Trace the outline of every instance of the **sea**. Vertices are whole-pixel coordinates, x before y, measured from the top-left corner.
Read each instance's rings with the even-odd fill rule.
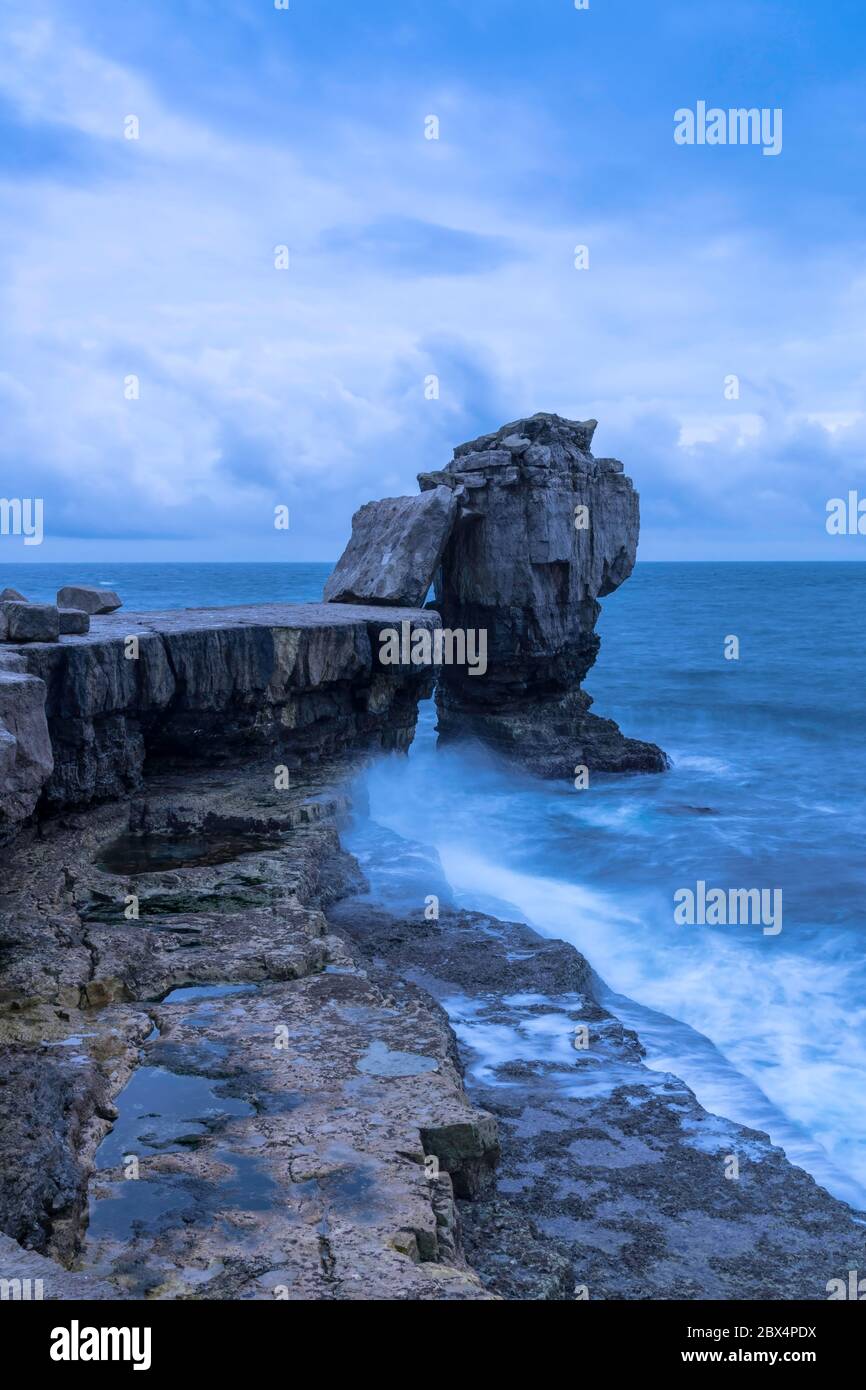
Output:
[[[419,907],[441,881],[457,904],[529,922],[541,933],[570,940],[597,971],[606,1006],[640,1034],[650,1066],[682,1076],[708,1110],[765,1132],[833,1194],[866,1211],[866,563],[647,563],[603,603],[600,655],[585,684],[599,714],[616,719],[625,733],[660,744],[673,762],[666,775],[591,776],[588,787],[543,782],[497,762],[480,746],[437,749],[433,702],[422,705],[417,738],[408,756],[382,755],[365,773],[346,843],[362,860],[374,892],[397,907]],[[11,584],[35,601],[50,601],[63,582],[95,583],[118,589],[129,611],[320,599],[331,564],[32,564],[0,567],[0,588]],[[709,888],[780,890],[782,931],[769,935],[760,924],[684,925],[675,918],[676,895],[703,882]]]

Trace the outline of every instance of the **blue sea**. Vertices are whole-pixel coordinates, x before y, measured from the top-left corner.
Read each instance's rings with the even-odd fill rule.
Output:
[[[586,683],[598,713],[616,719],[626,733],[660,743],[674,763],[663,776],[595,777],[587,790],[537,781],[493,763],[483,750],[436,750],[433,706],[426,704],[410,757],[382,757],[365,777],[370,811],[348,834],[381,895],[420,907],[431,888],[430,852],[435,850],[457,902],[524,918],[542,932],[567,938],[584,952],[605,984],[608,1005],[641,1034],[651,1065],[681,1075],[708,1109],[770,1133],[789,1155],[837,1195],[866,1210],[866,597],[866,564],[642,563],[625,586],[603,602],[601,656]],[[34,599],[51,599],[60,583],[75,581],[116,586],[129,609],[319,600],[330,565],[62,565],[31,564],[0,569],[0,587],[10,583]],[[765,936],[759,926],[684,926],[674,923],[674,893],[702,880],[710,887],[782,890],[782,933]],[[725,640],[739,638],[739,660],[725,660]]]

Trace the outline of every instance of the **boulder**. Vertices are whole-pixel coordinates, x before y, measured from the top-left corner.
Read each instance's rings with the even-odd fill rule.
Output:
[[[90,628],[90,614],[84,610],[72,608],[60,608],[59,613],[61,635],[84,635],[88,633]]]
[[[9,601],[22,602],[27,602],[26,597],[14,588],[8,587],[0,591],[0,603]]]
[[[327,602],[366,603],[410,607],[418,607],[424,604],[458,511],[458,500],[449,486],[435,486],[416,497],[389,498],[365,505],[353,517],[351,539],[325,587],[324,597]]]
[[[122,606],[122,601],[114,591],[93,586],[77,585],[68,585],[59,590],[57,596],[57,604],[59,608],[81,610],[90,615],[110,614]]]
[[[54,605],[32,604],[26,601],[9,601],[0,605],[0,610],[4,614],[6,623],[6,640],[14,643],[37,642],[57,642],[60,631],[59,611]]]

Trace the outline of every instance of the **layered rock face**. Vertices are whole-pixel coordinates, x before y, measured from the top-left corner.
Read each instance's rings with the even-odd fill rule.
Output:
[[[446,629],[487,630],[488,671],[482,680],[458,666],[443,666],[437,693],[440,735],[446,740],[475,735],[545,777],[572,777],[576,766],[605,771],[660,771],[668,764],[659,747],[624,737],[614,723],[589,714],[591,699],[579,686],[594,662],[601,642],[594,629],[600,610],[598,599],[611,593],[629,577],[635,562],[639,530],[639,498],[619,461],[594,457],[590,451],[596,421],[578,422],[540,413],[458,447],[446,470],[419,475],[421,491],[450,487],[460,506],[436,582],[436,605]]]
[[[46,688],[43,682],[21,671],[0,667],[0,841],[33,813],[43,788],[53,770],[53,756],[45,713]]]
[[[89,635],[4,647],[0,663],[0,838],[8,837],[40,804],[50,810],[125,795],[140,784],[146,761],[215,762],[274,748],[289,767],[352,747],[407,748],[414,733],[418,700],[432,689],[432,671],[418,666],[382,667],[377,656],[379,631],[409,618],[414,628],[438,625],[437,615],[416,610],[303,604],[276,605],[98,617]]]

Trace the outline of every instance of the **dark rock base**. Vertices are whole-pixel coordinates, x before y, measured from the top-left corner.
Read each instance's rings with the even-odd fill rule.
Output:
[[[503,757],[544,779],[573,779],[580,766],[592,772],[619,773],[654,773],[666,771],[670,765],[666,754],[656,745],[625,736],[615,722],[589,713],[592,698],[581,689],[555,698],[528,700],[494,708],[465,707],[446,684],[441,682],[437,690],[438,732],[442,744],[475,737]]]

